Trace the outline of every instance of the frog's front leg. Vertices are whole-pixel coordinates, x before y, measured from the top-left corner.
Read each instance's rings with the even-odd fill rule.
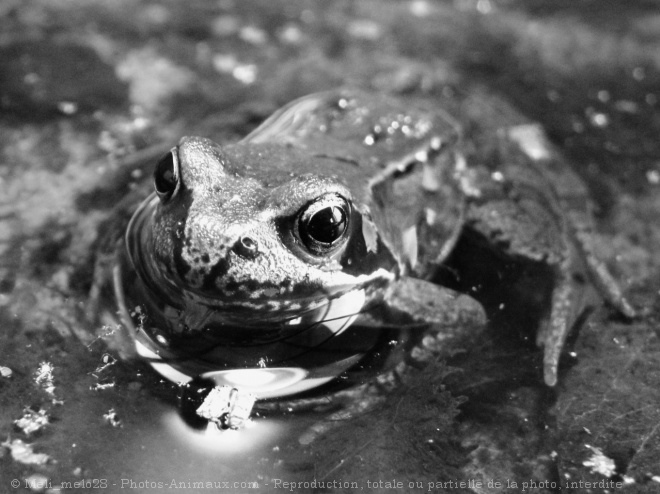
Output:
[[[450,352],[467,339],[476,337],[486,325],[487,317],[482,305],[470,296],[424,280],[408,277],[404,277],[389,287],[384,300],[389,324],[395,323],[403,327],[422,326],[425,336],[412,353],[410,357],[418,361],[425,360],[445,350]],[[412,355],[418,351],[418,359]]]
[[[346,420],[371,410],[385,399],[386,394],[413,377],[420,368],[435,359],[452,355],[455,351],[469,347],[486,325],[486,314],[480,303],[468,296],[423,280],[412,278],[403,278],[390,286],[384,297],[384,303],[355,324],[365,324],[364,330],[369,331],[369,325],[399,327],[402,331],[409,329],[413,334],[411,341],[412,348],[404,348],[402,359],[388,371],[366,383],[319,399],[289,400],[281,403],[281,409],[290,411],[341,405],[340,408],[312,426],[299,438],[300,444],[308,444]]]

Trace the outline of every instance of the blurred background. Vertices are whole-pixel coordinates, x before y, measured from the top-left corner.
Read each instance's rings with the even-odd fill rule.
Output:
[[[184,492],[210,492],[185,482],[228,481],[237,492],[273,490],[274,481],[340,481],[334,488],[310,488],[301,492],[352,492],[351,481],[372,492],[520,492],[525,481],[530,492],[606,492],[603,487],[573,489],[564,482],[621,482],[620,492],[656,492],[660,485],[660,347],[658,336],[660,273],[660,102],[660,14],[657,1],[573,0],[352,0],[245,0],[191,1],[3,0],[0,4],[0,435],[0,492],[28,491],[42,480],[45,492],[155,492],[146,482],[184,482]],[[142,178],[127,165],[139,150],[175,143],[181,135],[204,135],[222,143],[240,139],[280,106],[298,96],[347,84],[391,94],[448,97],[457,93],[479,92],[509,111],[541,124],[591,190],[598,224],[598,254],[611,265],[642,316],[626,322],[605,307],[596,308],[572,340],[559,388],[547,390],[538,378],[538,355],[528,348],[471,353],[455,363],[461,372],[437,364],[380,410],[350,422],[302,449],[296,438],[316,417],[281,417],[255,420],[255,429],[212,439],[187,429],[176,413],[176,390],[140,364],[124,363],[85,336],[99,331],[84,321],[84,308],[94,276],[92,263],[97,229],[115,205]],[[519,360],[531,359],[526,371],[492,375],[484,360],[501,369]],[[443,481],[480,480],[483,487],[449,488]],[[367,481],[403,481],[402,489],[373,488]],[[497,112],[484,108],[484,118],[497,124]],[[125,172],[131,179],[120,186],[113,178]],[[76,490],[65,482],[92,481]]]

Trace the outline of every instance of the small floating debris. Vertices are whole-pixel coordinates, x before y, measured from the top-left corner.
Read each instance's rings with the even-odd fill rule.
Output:
[[[100,373],[109,367],[116,363],[116,359],[112,355],[105,353],[101,359],[101,363],[92,373],[93,376],[98,377],[96,374]]]
[[[66,115],[71,115],[75,114],[78,110],[78,105],[76,102],[66,101],[62,101],[57,103],[57,107],[59,111]]]
[[[589,107],[585,110],[585,114],[592,126],[599,128],[603,128],[608,126],[610,122],[610,119],[606,113],[596,111],[593,107]]]
[[[646,176],[647,180],[650,184],[656,185],[660,184],[660,171],[656,170],[650,170],[646,172]]]
[[[7,440],[0,445],[9,449],[14,460],[27,465],[44,465],[52,459],[49,455],[42,453],[35,453],[31,444],[26,443],[19,439],[15,439],[12,441]]]
[[[238,65],[232,72],[232,76],[240,82],[246,85],[250,85],[256,81],[258,74],[258,69],[256,65],[252,64],[246,64],[242,65]]]
[[[383,30],[380,24],[368,19],[357,19],[350,22],[347,27],[348,34],[353,38],[371,41],[375,41],[381,37],[383,33]]]
[[[409,7],[410,11],[414,16],[419,17],[426,17],[432,13],[432,7],[430,3],[426,0],[415,0],[410,3]]]
[[[1,376],[5,378],[9,378],[13,375],[13,371],[11,368],[4,366],[0,366],[0,376]]]
[[[262,29],[256,26],[251,25],[247,25],[240,28],[239,33],[239,37],[244,41],[253,45],[258,46],[266,44],[268,40],[268,34]]]
[[[14,424],[27,435],[29,435],[41,429],[49,423],[49,417],[46,411],[42,409],[35,411],[29,408],[26,408],[21,418],[14,421]]]
[[[236,79],[244,84],[249,85],[255,82],[258,75],[258,67],[254,64],[248,64],[240,62],[234,55],[228,54],[216,54],[212,59],[213,66],[217,72],[222,73],[231,74]]]
[[[584,445],[593,452],[591,457],[583,462],[583,465],[590,468],[592,473],[598,473],[609,478],[616,474],[616,466],[614,460],[604,455],[600,449],[589,445]]]
[[[90,386],[90,390],[95,391],[101,391],[112,388],[115,386],[115,382],[110,382],[106,383],[94,383],[94,384]]]
[[[121,427],[122,423],[118,416],[118,415],[114,409],[110,409],[107,413],[103,415],[103,417],[111,426],[116,427]]]
[[[301,43],[303,39],[303,33],[299,26],[295,24],[291,23],[284,26],[279,33],[278,37],[280,41],[286,44],[295,45]]]
[[[35,379],[36,384],[38,385],[48,393],[52,395],[54,394],[55,387],[53,381],[53,376],[54,366],[49,362],[43,362],[39,364],[39,368],[36,374]]]
[[[101,328],[97,337],[88,344],[87,343],[86,347],[91,350],[92,345],[99,340],[105,339],[113,335],[121,330],[121,325],[117,325],[113,327],[107,325],[101,326]]]
[[[235,430],[244,427],[249,421],[252,410],[256,399],[253,394],[244,392],[227,385],[214,387],[209,393],[196,411],[197,415],[213,423],[220,429],[231,429]]]

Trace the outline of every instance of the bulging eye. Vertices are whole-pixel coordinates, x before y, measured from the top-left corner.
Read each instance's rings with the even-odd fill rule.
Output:
[[[160,159],[156,165],[154,172],[154,187],[157,194],[161,200],[161,202],[165,202],[175,195],[179,188],[179,165],[177,155],[177,148],[174,148]]]
[[[344,198],[336,194],[328,194],[307,205],[301,212],[298,221],[298,232],[300,239],[313,255],[326,255],[335,249],[347,236],[350,213],[350,206]]]

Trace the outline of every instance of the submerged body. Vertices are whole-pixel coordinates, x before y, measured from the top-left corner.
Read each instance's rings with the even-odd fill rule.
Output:
[[[476,301],[430,281],[466,234],[509,257],[547,266],[552,278],[546,320],[541,323],[536,340],[544,350],[544,382],[555,385],[560,352],[571,327],[584,308],[582,293],[592,284],[621,314],[634,315],[607,269],[593,254],[588,196],[579,180],[549,146],[534,124],[492,131],[490,161],[482,162],[466,151],[459,124],[447,113],[422,109],[387,96],[376,96],[349,89],[307,96],[284,107],[242,141],[222,147],[205,138],[186,137],[157,164],[154,174],[155,192],[140,205],[129,225],[115,271],[115,289],[125,324],[133,330],[139,355],[152,360],[154,367],[173,381],[186,382],[199,377],[251,392],[259,398],[279,398],[319,386],[359,363],[385,353],[373,350],[409,337],[404,328],[430,327],[438,342],[485,324],[484,312]]]

